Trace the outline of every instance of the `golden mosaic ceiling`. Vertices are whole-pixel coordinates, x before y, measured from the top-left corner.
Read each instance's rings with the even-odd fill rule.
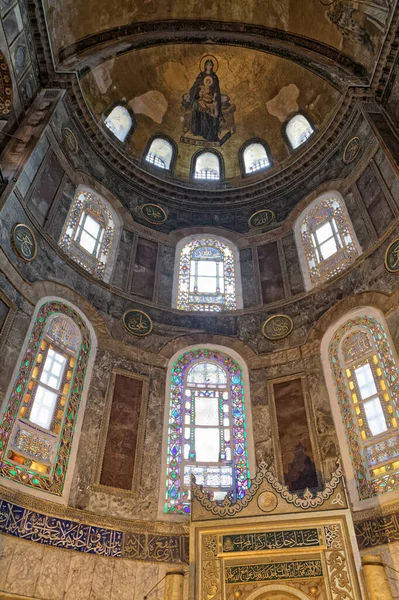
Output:
[[[136,23],[158,23],[173,20],[192,22],[197,21],[210,21],[223,23],[256,25],[310,39],[341,51],[354,60],[370,68],[380,48],[381,41],[389,21],[391,0],[364,0],[360,1],[342,0],[152,0],[120,0],[113,2],[109,0],[67,0],[61,3],[53,0],[45,0],[47,20],[55,54],[62,48],[69,46],[82,39],[114,29],[119,28],[118,36],[124,35],[124,29]],[[205,23],[201,29],[207,29]]]
[[[139,50],[106,61],[83,77],[81,84],[86,100],[96,120],[100,122],[103,114],[114,104],[123,99],[134,112],[136,124],[135,131],[129,142],[128,152],[137,158],[141,157],[151,136],[157,134],[166,134],[178,144],[178,155],[174,172],[177,178],[189,179],[191,159],[196,151],[210,147],[210,143],[186,131],[184,100],[203,68],[204,54],[212,57],[219,82],[222,98],[223,128],[219,137],[227,139],[218,149],[224,157],[226,179],[241,175],[238,157],[241,144],[254,137],[265,139],[270,148],[273,162],[276,166],[290,154],[282,134],[282,127],[288,116],[302,109],[309,115],[318,128],[323,128],[334,110],[340,95],[338,91],[323,79],[293,62],[272,55],[243,48],[211,45],[188,45],[179,44]]]
[[[296,111],[305,111],[321,136],[337,111],[342,96],[350,85],[368,86],[390,21],[391,0],[214,0],[181,0],[121,0],[117,3],[103,0],[68,0],[62,3],[45,0],[46,16],[54,58],[58,69],[75,71],[79,74],[81,89],[91,113],[101,129],[104,114],[120,100],[130,106],[135,118],[135,130],[124,151],[140,161],[151,136],[162,134],[171,137],[176,144],[178,153],[173,175],[182,180],[189,180],[193,153],[211,147],[221,151],[225,166],[225,179],[242,183],[239,156],[240,146],[252,138],[264,139],[270,147],[274,171],[285,164],[291,155],[281,131],[284,121]],[[186,133],[190,117],[184,106],[184,95],[189,93],[204,65],[203,56],[212,55],[220,86],[223,128],[219,132],[219,144],[205,144]]]

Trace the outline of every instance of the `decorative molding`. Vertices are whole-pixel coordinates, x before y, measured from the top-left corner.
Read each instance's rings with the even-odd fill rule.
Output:
[[[248,490],[243,498],[235,502],[228,496],[220,503],[210,500],[208,494],[202,490],[200,486],[195,483],[195,477],[192,475],[192,480],[191,489],[193,497],[205,511],[217,517],[224,518],[232,517],[241,512],[256,496],[263,482],[266,481],[277,494],[287,503],[298,509],[305,510],[318,508],[331,498],[344,477],[340,466],[332,473],[330,481],[327,482],[323,490],[318,492],[314,496],[307,488],[301,496],[290,492],[287,487],[281,484],[269,469],[268,465],[264,462],[262,462],[256,475],[252,480]],[[346,501],[339,491],[331,502],[338,508],[346,508]]]

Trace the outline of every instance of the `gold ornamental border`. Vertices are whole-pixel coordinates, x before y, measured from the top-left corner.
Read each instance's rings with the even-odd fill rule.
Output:
[[[79,144],[76,136],[74,132],[68,127],[64,127],[62,131],[63,137],[63,141],[65,145],[67,150],[73,155],[77,155],[79,150]]]
[[[275,212],[269,209],[262,209],[257,211],[250,216],[248,220],[248,226],[251,228],[256,229],[261,228],[261,227],[270,225],[275,219],[276,217]],[[271,218],[269,222],[264,224],[258,225],[253,225],[251,222],[254,217],[259,214],[264,212],[268,212],[271,214]]]
[[[123,314],[122,319],[122,325],[125,330],[128,334],[133,335],[139,337],[145,337],[151,333],[153,329],[153,324],[152,320],[148,314],[138,309],[129,309]],[[148,319],[150,324],[150,328],[149,331],[142,334],[137,333],[133,333],[125,324],[125,318],[127,314],[133,312],[139,313],[143,315]]]
[[[291,317],[287,315],[281,313],[270,316],[266,321],[265,321],[262,327],[262,333],[264,337],[270,341],[278,341],[284,339],[289,336],[292,332],[294,328],[294,323]],[[280,337],[270,337],[265,333],[265,329],[267,325],[270,321],[275,319],[279,317],[282,317],[286,319],[290,322],[290,327],[289,331]]]
[[[395,243],[399,242],[399,237],[397,237],[389,244],[386,250],[384,257],[384,265],[387,271],[397,274],[399,273],[399,269],[395,270],[391,269],[388,265],[387,260],[388,254],[391,248]]]
[[[142,214],[145,219],[149,222],[153,224],[162,224],[166,222],[167,218],[167,214],[165,210],[160,206],[152,203],[146,203],[142,205],[141,204],[140,209]],[[153,220],[148,217],[143,210],[146,207],[152,207],[156,208],[162,212],[164,217],[162,221]]]
[[[37,252],[37,243],[35,235],[32,229],[27,225],[23,223],[18,223],[13,226],[11,233],[11,241],[12,247],[16,255],[21,259],[26,262],[31,262],[36,258]],[[28,230],[31,234],[34,246],[34,253],[32,258],[27,258],[22,254],[18,248],[15,243],[15,233],[18,228],[24,228]]]

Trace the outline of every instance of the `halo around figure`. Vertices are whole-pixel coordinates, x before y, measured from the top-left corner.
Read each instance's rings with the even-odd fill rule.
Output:
[[[205,55],[201,58],[200,63],[200,68],[201,72],[205,71],[205,65],[207,61],[207,60],[211,60],[213,64],[213,72],[215,73],[218,71],[219,65],[218,61],[214,55]]]

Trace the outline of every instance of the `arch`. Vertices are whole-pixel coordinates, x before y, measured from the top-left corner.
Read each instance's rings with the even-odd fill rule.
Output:
[[[360,255],[362,251],[349,216],[343,197],[339,192],[333,190],[323,194],[315,199],[298,217],[294,226],[294,234],[306,290],[323,283],[343,271]]]
[[[44,497],[50,494],[53,500],[65,502],[68,498],[91,374],[95,357],[97,342],[93,327],[80,309],[59,297],[43,297],[37,303],[0,414],[0,477],[6,478],[12,486],[21,485],[31,488],[34,494]]]
[[[190,473],[194,472],[198,483],[202,484],[220,501],[228,492],[235,498],[242,498],[247,490],[251,472],[255,471],[248,369],[242,358],[233,350],[221,346],[204,344],[200,346],[189,346],[175,353],[170,360],[167,373],[166,398],[165,404],[161,488],[166,494],[160,496],[159,517],[164,519],[166,515],[187,515],[190,511]],[[207,440],[214,439],[213,453],[218,453],[217,460],[197,459],[195,440],[197,430],[203,427],[199,420],[205,416],[208,430],[213,429],[213,433],[205,433]],[[192,366],[212,364],[218,372],[223,374],[218,380],[212,379],[212,374],[205,380],[192,383],[186,380]],[[206,404],[209,400],[212,405],[210,409]],[[205,448],[212,446],[207,443]],[[217,437],[215,430],[220,433]]]
[[[219,236],[197,234],[183,238],[176,247],[172,300],[172,306],[181,310],[208,311],[233,310],[242,308],[242,292],[239,253],[235,245],[231,242]],[[207,282],[211,283],[210,287],[206,286]],[[201,284],[205,285],[201,289]]]
[[[104,125],[109,132],[120,142],[124,144],[128,142],[134,130],[134,114],[130,107],[127,104],[119,102],[111,107],[105,115],[104,114],[103,121]]]
[[[329,327],[323,338],[321,346],[321,356],[331,407],[350,494],[355,509],[372,507],[376,502],[377,498],[389,491],[389,502],[399,495],[399,380],[398,359],[384,316],[378,309],[369,306],[349,311]]]
[[[251,175],[254,173],[270,168],[272,165],[271,157],[269,148],[265,141],[259,138],[254,138],[249,140],[242,145],[239,152],[239,159],[241,172],[243,176]]]
[[[215,150],[207,149],[208,150],[196,152],[192,157],[191,170],[191,178],[195,180],[214,182],[222,180],[224,177],[224,163],[221,154]]]
[[[273,592],[279,592],[286,593],[290,595],[294,598],[298,598],[300,600],[309,600],[309,598],[306,594],[299,590],[288,585],[280,584],[272,584],[270,585],[263,586],[250,593],[246,600],[255,600],[262,597],[265,593],[266,594]]]
[[[119,216],[110,204],[101,196],[86,186],[80,185],[77,189],[61,233],[59,245],[71,258],[87,271],[96,277],[106,282],[110,281],[115,264],[122,226]]]
[[[304,144],[316,131],[314,123],[311,120],[304,112],[300,111],[290,117],[283,126],[283,136],[288,143],[290,149],[295,150]]]
[[[177,152],[177,147],[175,141],[164,135],[154,135],[149,140],[144,151],[143,156],[145,163],[154,166],[154,167],[168,171],[172,171],[176,162]]]

